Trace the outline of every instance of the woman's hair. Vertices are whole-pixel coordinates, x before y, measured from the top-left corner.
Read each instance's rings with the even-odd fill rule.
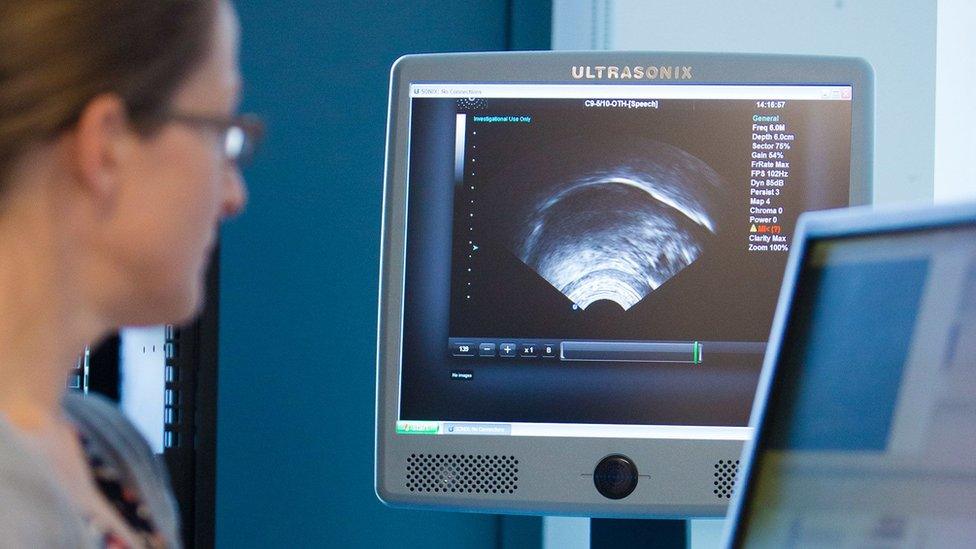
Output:
[[[87,104],[100,93],[115,93],[125,102],[130,120],[140,131],[151,132],[158,117],[168,106],[177,89],[208,53],[216,11],[216,0],[0,0],[0,194],[4,191],[11,166],[30,146],[55,137],[75,124]]]

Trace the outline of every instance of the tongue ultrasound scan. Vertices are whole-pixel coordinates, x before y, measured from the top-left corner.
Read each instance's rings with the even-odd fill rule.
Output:
[[[796,220],[802,211],[847,206],[850,200],[851,100],[849,87],[801,86],[656,86],[644,86],[631,86],[623,99],[583,86],[536,86],[525,90],[515,85],[476,86],[470,96],[447,85],[414,86],[411,103],[405,287],[400,406],[400,420],[701,426],[746,426]]]
[[[604,144],[604,153],[599,158],[587,158],[561,173],[535,174],[542,187],[516,216],[517,222],[510,234],[510,251],[577,306],[585,310],[591,304],[604,300],[628,310],[698,259],[706,243],[716,230],[715,214],[724,185],[719,175],[702,160],[679,148],[655,140],[614,136]],[[579,157],[586,143],[561,143],[567,158]],[[532,164],[518,168],[525,173],[545,162],[545,156],[523,157]],[[554,146],[545,152],[559,154]]]

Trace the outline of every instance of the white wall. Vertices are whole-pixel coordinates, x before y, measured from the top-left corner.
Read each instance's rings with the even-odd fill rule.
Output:
[[[553,49],[591,49],[781,53],[858,56],[867,59],[875,69],[876,107],[875,202],[930,201],[933,197],[935,114],[936,4],[934,0],[792,0],[556,0],[554,4]],[[971,0],[954,0],[966,4]]]
[[[939,0],[938,9],[935,146],[935,178],[934,197],[937,202],[965,199],[976,200],[976,59],[976,31],[976,3],[972,0]]]
[[[154,452],[163,454],[165,368],[165,326],[146,327],[126,328],[120,331],[121,346],[120,353],[120,404],[123,411],[149,443]]]

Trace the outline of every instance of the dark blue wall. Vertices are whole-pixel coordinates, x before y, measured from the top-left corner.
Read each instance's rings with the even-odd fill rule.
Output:
[[[240,0],[238,4],[243,30],[242,62],[245,79],[245,109],[262,113],[269,123],[268,140],[255,165],[245,173],[251,196],[245,215],[224,227],[221,246],[219,383],[216,533],[219,547],[288,546],[385,547],[494,547],[503,545],[504,521],[492,516],[391,510],[379,503],[373,492],[373,441],[377,278],[385,129],[389,67],[403,53],[549,47],[549,2],[492,0],[383,2]]]

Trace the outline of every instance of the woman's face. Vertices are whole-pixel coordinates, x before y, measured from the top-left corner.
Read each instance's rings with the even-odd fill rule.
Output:
[[[203,281],[207,262],[216,240],[219,221],[241,211],[246,201],[246,193],[238,167],[224,157],[222,135],[220,130],[168,121],[159,131],[145,138],[133,132],[125,162],[121,165],[111,247],[124,287],[116,293],[117,302],[110,305],[112,320],[121,324],[177,323],[188,320],[199,311],[203,297]],[[237,59],[238,31],[236,16],[228,2],[220,1],[211,48],[203,61],[176,93],[171,107],[177,113],[224,117],[232,115],[236,110],[240,88],[240,78]]]

